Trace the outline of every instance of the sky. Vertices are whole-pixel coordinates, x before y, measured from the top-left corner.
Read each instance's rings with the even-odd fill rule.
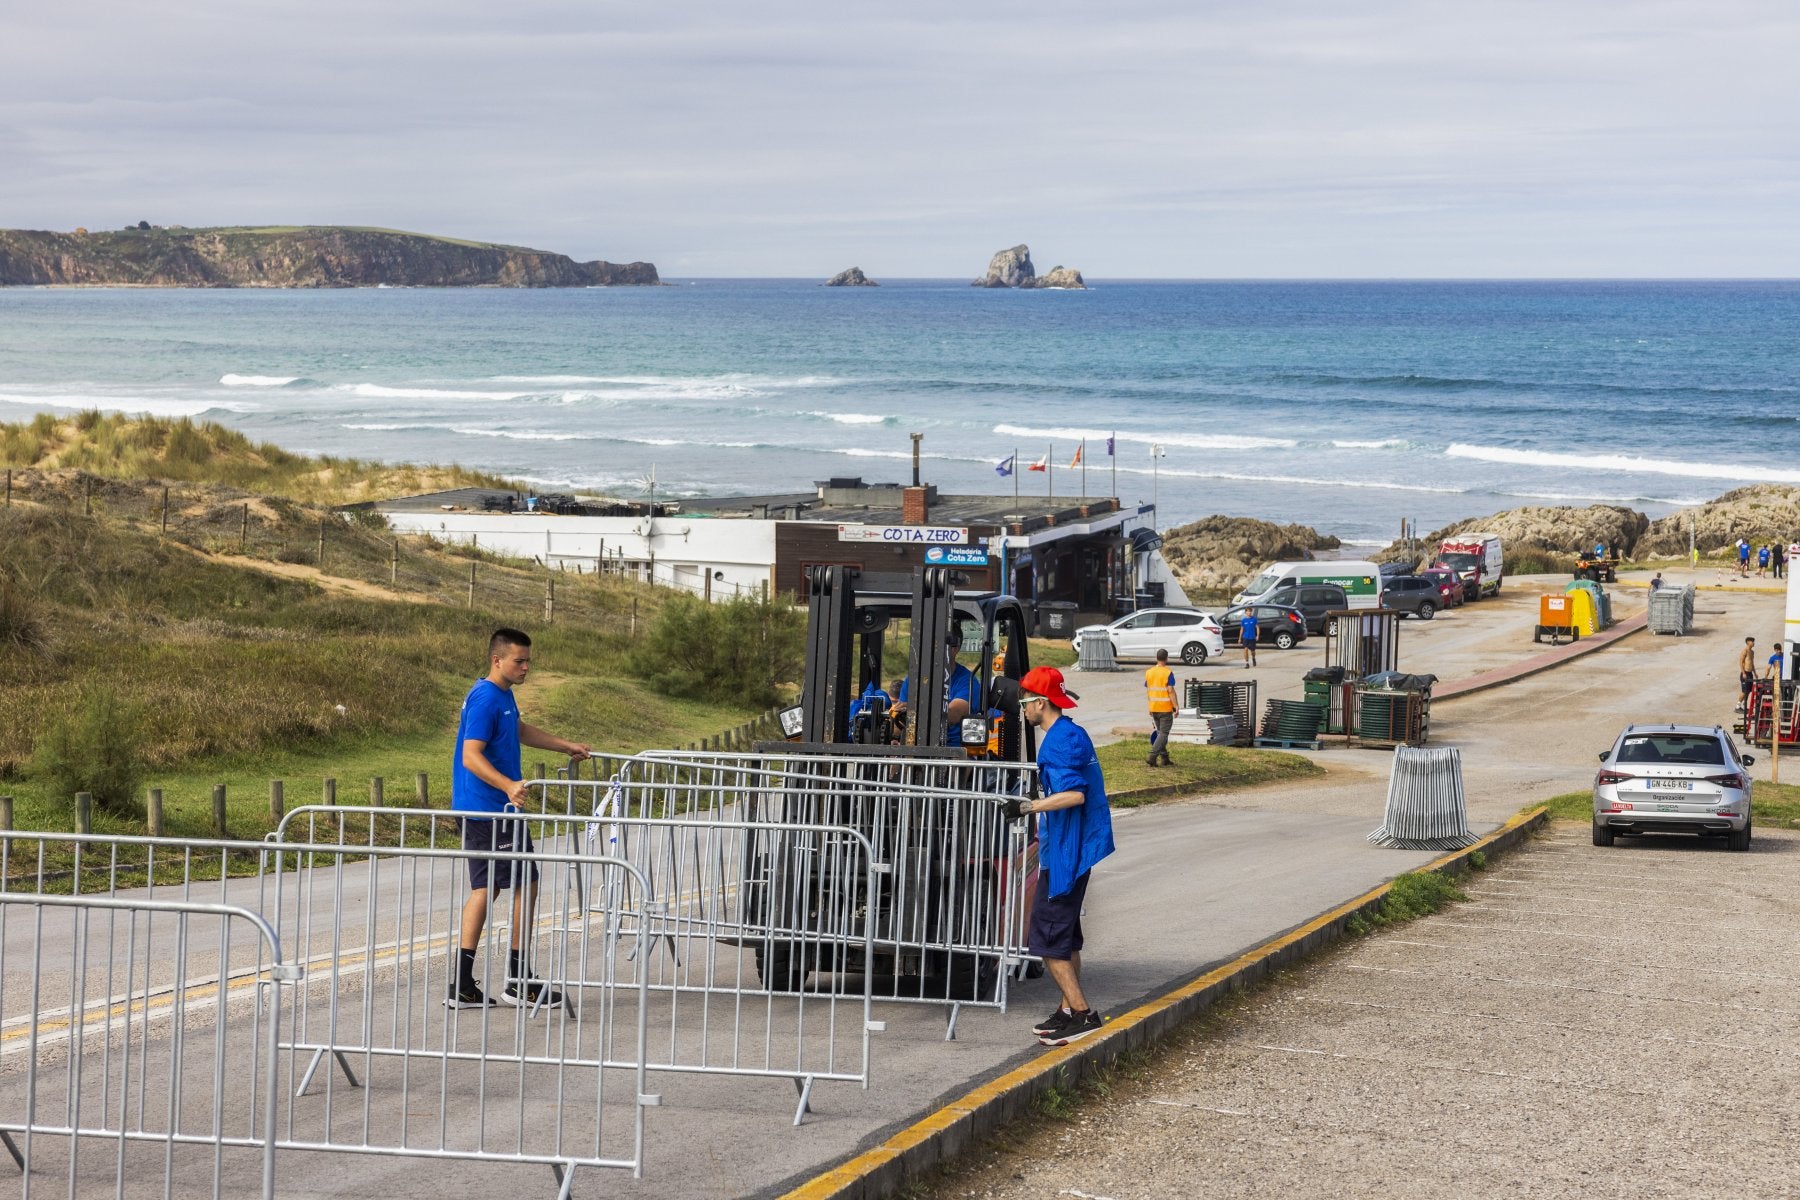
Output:
[[[754,3],[486,0],[162,0],[0,0],[0,226],[60,229],[151,224],[364,224],[527,245],[589,259],[653,261],[665,277],[827,275],[856,264],[874,277],[977,277],[995,250],[1026,241],[1041,272],[1058,263],[1109,278],[1800,277],[1800,7],[1787,0],[1358,0],[904,0],[758,0]]]

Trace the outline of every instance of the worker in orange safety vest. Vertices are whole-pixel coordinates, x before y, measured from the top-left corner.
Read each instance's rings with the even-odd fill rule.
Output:
[[[1172,765],[1167,749],[1176,708],[1174,671],[1168,666],[1168,652],[1160,648],[1156,653],[1156,664],[1146,671],[1145,680],[1149,711],[1153,726],[1150,741],[1150,754],[1146,761],[1149,766]]]

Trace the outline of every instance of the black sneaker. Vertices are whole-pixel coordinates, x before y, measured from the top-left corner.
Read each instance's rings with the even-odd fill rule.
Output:
[[[483,1008],[496,1005],[499,1001],[485,995],[479,986],[471,982],[456,987],[445,999],[445,1006],[450,1009]]]
[[[562,1007],[563,995],[536,978],[523,981],[509,981],[501,994],[500,1002],[516,1007]]]
[[[1071,1013],[1064,1024],[1054,1031],[1040,1036],[1041,1044],[1054,1047],[1065,1045],[1102,1029],[1103,1023],[1099,1014],[1090,1009],[1079,1013]]]
[[[1033,1027],[1033,1034],[1041,1037],[1049,1035],[1061,1029],[1071,1018],[1072,1014],[1059,1006],[1048,1016],[1035,1023]]]

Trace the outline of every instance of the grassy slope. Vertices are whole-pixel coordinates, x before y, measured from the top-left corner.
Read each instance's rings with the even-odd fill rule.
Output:
[[[1099,747],[1097,751],[1109,796],[1149,788],[1180,787],[1183,796],[1279,781],[1305,779],[1325,774],[1322,768],[1305,756],[1277,751],[1209,746],[1175,746],[1171,748],[1172,766],[1151,768],[1145,762],[1149,749],[1147,738],[1133,738]],[[1154,798],[1134,799],[1127,794],[1118,801],[1120,807],[1135,807]]]

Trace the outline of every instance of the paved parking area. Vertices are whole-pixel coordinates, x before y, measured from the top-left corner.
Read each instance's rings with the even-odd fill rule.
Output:
[[[1167,1196],[1771,1196],[1800,1194],[1800,1150],[1789,1109],[1800,1086],[1800,897],[1800,833],[1760,831],[1749,855],[1689,839],[1622,841],[1611,850],[1592,847],[1585,826],[1564,823],[1466,883],[1469,900],[1432,917],[1351,943],[1183,1032],[1148,1070],[1116,1081],[1112,1096],[976,1156],[970,1172],[941,1181],[931,1196],[997,1198],[1067,1196],[1128,1200]]]

